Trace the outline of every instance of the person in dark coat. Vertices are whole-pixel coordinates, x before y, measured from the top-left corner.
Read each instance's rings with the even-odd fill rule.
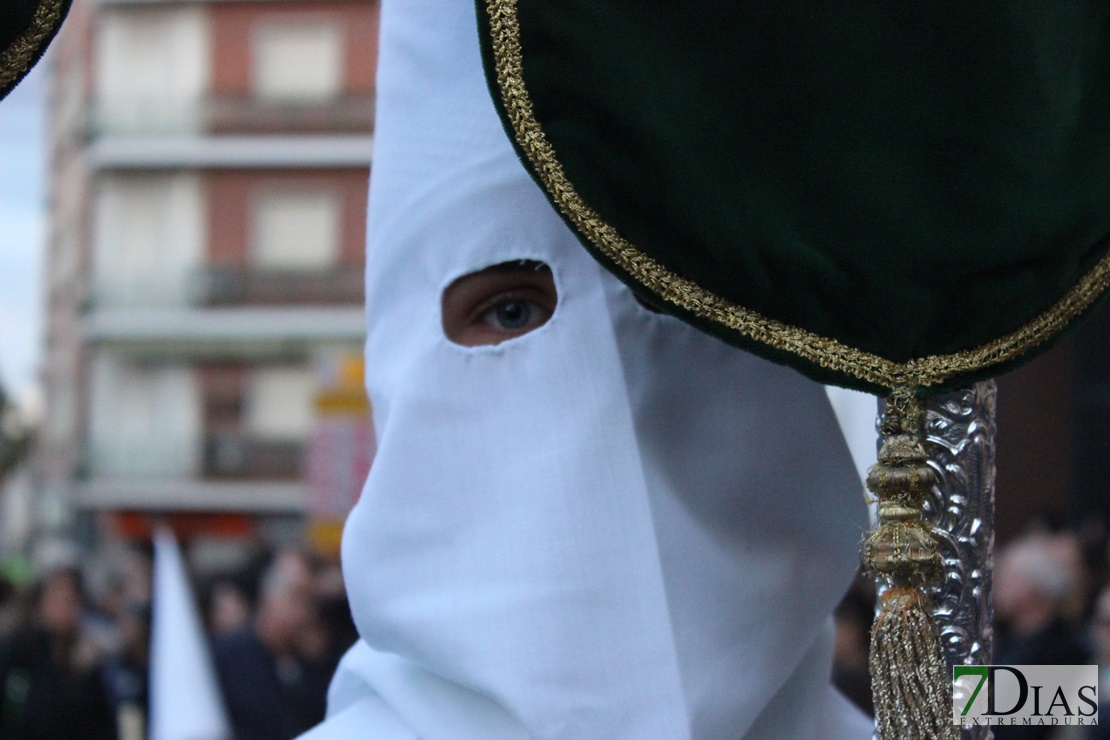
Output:
[[[1099,683],[1102,690],[1099,697],[1098,712],[1104,723],[1087,729],[1085,737],[1089,740],[1110,740],[1110,712],[1110,693],[1106,689],[1110,684],[1110,584],[1103,587],[1096,600],[1090,626],[1090,640],[1093,647],[1095,660],[1099,666]]]
[[[255,618],[249,626],[217,639],[214,645],[214,655],[218,677],[237,740],[284,740],[301,734],[323,719],[329,674],[303,659],[298,649],[302,631],[308,629],[316,617],[316,604],[311,573],[303,558],[295,553],[286,553],[278,557],[263,576]]]
[[[149,655],[151,610],[149,602],[137,601],[126,604],[119,617],[120,645],[118,651],[107,660],[101,670],[102,682],[117,721],[119,740],[140,740],[146,736],[149,723]]]
[[[81,628],[82,597],[79,574],[72,570],[58,570],[46,577],[33,591],[29,619],[0,649],[0,737],[8,739],[57,738],[112,739],[116,737],[115,721],[100,679],[98,649]]]
[[[1079,602],[1080,554],[1078,543],[1068,536],[1034,535],[1015,541],[999,553],[995,570],[994,599],[999,638],[992,663],[999,665],[1083,665],[1090,662],[1091,655],[1074,624]],[[1056,729],[1049,725],[1040,726],[1006,725],[993,728],[996,740],[1044,740]]]

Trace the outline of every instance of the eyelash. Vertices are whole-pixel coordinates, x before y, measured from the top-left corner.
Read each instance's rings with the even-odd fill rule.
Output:
[[[481,321],[487,313],[501,304],[513,301],[519,301],[539,305],[539,303],[526,295],[526,291],[514,290],[509,290],[495,295],[480,304],[472,313],[472,321]]]

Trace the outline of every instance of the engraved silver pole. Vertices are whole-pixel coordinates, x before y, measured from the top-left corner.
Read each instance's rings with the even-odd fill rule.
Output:
[[[994,540],[995,445],[997,387],[992,379],[968,387],[929,398],[926,404],[925,448],[939,481],[924,506],[926,517],[935,525],[944,545],[942,552],[945,582],[938,594],[934,612],[949,665],[985,665],[991,663],[993,644],[993,610],[990,598]],[[990,740],[993,736],[988,726],[966,729],[961,736],[967,740]]]

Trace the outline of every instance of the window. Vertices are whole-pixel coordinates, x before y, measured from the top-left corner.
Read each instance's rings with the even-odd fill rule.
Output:
[[[259,97],[276,101],[309,102],[337,97],[342,91],[343,75],[342,41],[339,28],[331,23],[271,25],[260,28],[254,37],[253,78],[254,91]]]
[[[93,124],[102,131],[121,132],[180,133],[196,130],[201,124],[200,109],[196,103],[208,88],[210,53],[209,28],[205,10],[199,7],[129,7],[119,9],[105,8],[97,26],[96,61],[96,101]]]
[[[189,276],[200,262],[204,247],[205,210],[199,178],[190,172],[175,175],[153,174],[114,175],[102,179],[97,193],[94,250],[95,297],[99,305],[181,305],[188,301]]]
[[[248,433],[254,437],[276,440],[300,440],[306,438],[312,426],[314,400],[317,388],[314,374],[309,368],[301,366],[273,366],[256,368],[251,374],[245,401],[245,424]]]
[[[199,389],[192,367],[169,364],[143,364],[102,351],[94,360],[91,375],[90,462],[93,475],[109,477],[190,477],[198,471],[201,451],[201,413]]]
[[[336,193],[328,190],[264,192],[255,202],[251,259],[254,265],[261,268],[283,270],[302,270],[325,269],[334,265],[338,258],[340,235],[340,204]]]

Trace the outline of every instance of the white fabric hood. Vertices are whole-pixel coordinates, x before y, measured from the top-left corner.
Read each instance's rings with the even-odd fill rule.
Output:
[[[379,446],[372,473],[345,530],[342,555],[352,610],[363,640],[345,657],[330,694],[329,720],[309,737],[536,738],[867,738],[871,726],[830,688],[831,612],[853,577],[866,516],[858,477],[822,387],[641,307],[623,285],[595,265],[525,173],[498,122],[481,70],[472,0],[384,0],[369,232],[367,369]],[[491,265],[522,258],[549,264],[558,287],[558,306],[547,325],[494,347],[462,348],[444,337],[440,294],[455,278]]]

